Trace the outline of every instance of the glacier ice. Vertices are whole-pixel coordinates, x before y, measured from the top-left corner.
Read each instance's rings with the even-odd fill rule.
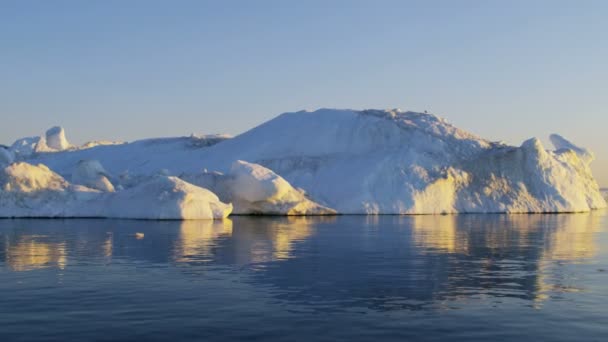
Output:
[[[99,217],[145,219],[210,219],[227,217],[232,209],[232,205],[223,203],[211,192],[174,177],[155,177],[127,190],[109,193],[70,183],[44,165],[34,165],[23,162],[17,162],[6,167],[0,174],[0,217]]]
[[[26,137],[17,140],[10,146],[9,150],[15,157],[23,159],[32,156],[37,150],[43,149],[41,144],[42,138],[40,137]]]
[[[117,190],[114,196],[118,198],[155,179],[185,181],[210,190],[218,196],[220,202],[231,202],[237,214],[316,214],[336,212],[342,214],[408,214],[582,212],[605,207],[606,203],[590,170],[593,154],[558,135],[550,136],[555,150],[546,149],[538,139],[529,139],[518,147],[486,140],[453,126],[445,120],[431,114],[390,110],[349,110],[321,109],[313,112],[303,111],[283,114],[244,133],[232,138],[221,136],[197,136],[143,140],[130,143],[93,146],[56,151],[44,146],[44,138],[28,138],[17,142],[9,149],[16,160],[43,165],[76,184],[106,191],[108,187],[95,185],[96,177],[104,176]],[[88,173],[96,168],[88,166],[80,170],[87,174],[78,176],[78,163],[83,160],[96,160],[104,171]],[[190,189],[174,183],[175,189]]]
[[[46,131],[46,143],[47,147],[51,149],[60,151],[68,149],[71,146],[66,137],[65,131],[61,126],[56,126],[51,128]]]
[[[190,182],[212,190],[225,202],[231,202],[234,206],[233,214],[259,214],[282,215],[326,215],[337,214],[334,210],[309,200],[301,189],[296,189],[283,178],[267,168],[260,165],[237,160],[232,165],[228,173],[224,174],[216,172],[205,172],[195,175],[184,174],[181,177]]]
[[[0,167],[9,165],[10,164],[14,161],[14,157],[12,152],[8,148],[0,147]]]
[[[94,189],[107,192],[114,192],[115,190],[113,185],[108,178],[108,174],[98,160],[80,160],[78,163],[72,175],[72,183],[82,185]]]
[[[589,150],[577,146],[563,137],[557,134],[550,135],[550,139],[552,143],[557,151],[564,150],[570,150],[576,153],[579,157],[583,159],[588,163],[594,160],[594,155]]]
[[[221,202],[215,194],[208,190],[188,183],[176,177],[164,176],[157,176],[140,184],[135,187],[116,192],[111,196],[103,207],[107,217],[122,218],[163,219],[208,219],[215,218],[219,219],[227,217],[232,211],[232,205]]]
[[[296,187],[303,188],[312,199],[345,214],[416,214],[505,212],[510,213],[588,211],[606,206],[589,167],[592,157],[581,157],[579,152],[561,147],[558,151],[546,151],[539,140],[532,139],[517,147],[485,140],[453,126],[443,119],[430,114],[407,112],[396,110],[371,110],[363,111],[322,109],[314,112],[286,113],[239,136],[210,148],[202,158],[215,170],[226,170],[232,160],[239,159],[262,165],[274,171]]]
[[[62,177],[43,165],[33,165],[18,161],[3,169],[0,175],[0,217],[59,217],[82,216],[96,216],[91,214],[98,209],[89,203],[100,196],[96,191],[85,187],[71,185]],[[83,215],[76,215],[80,211]]]

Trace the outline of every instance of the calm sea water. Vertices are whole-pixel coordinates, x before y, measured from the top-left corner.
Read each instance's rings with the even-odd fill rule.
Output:
[[[160,341],[269,340],[292,341],[333,340],[524,341],[605,341],[608,337],[608,217],[604,211],[589,214],[543,215],[382,216],[346,216],[326,218],[282,218],[238,217],[223,221],[160,222],[119,220],[0,220],[0,341],[59,340],[63,341],[122,340]]]

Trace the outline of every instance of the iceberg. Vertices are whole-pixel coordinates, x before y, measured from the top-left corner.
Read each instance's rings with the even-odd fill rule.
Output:
[[[540,140],[533,138],[516,147],[484,139],[454,126],[445,120],[432,114],[392,110],[352,110],[322,109],[283,114],[236,137],[216,136],[196,136],[142,140],[129,143],[91,146],[52,151],[39,148],[30,140],[23,140],[12,151],[15,160],[44,165],[63,177],[83,186],[90,191],[98,191],[108,196],[109,182],[115,189],[114,197],[134,195],[131,203],[134,207],[139,187],[168,191],[196,192],[211,203],[233,203],[235,214],[311,215],[316,214],[410,214],[582,212],[607,207],[591,171],[592,153],[557,135],[551,135],[554,150],[545,148]],[[82,160],[96,161],[104,167],[102,172],[92,165],[77,167]],[[167,216],[192,215],[196,211],[174,210]],[[210,190],[217,199],[193,190],[190,186]],[[208,209],[216,217],[225,208],[218,204],[217,209]],[[107,210],[104,215],[118,215]],[[31,153],[26,150],[33,145]]]
[[[24,159],[32,156],[36,152],[43,149],[41,142],[42,138],[40,137],[27,137],[16,140],[7,150],[17,158]]]
[[[12,152],[7,148],[3,147],[0,147],[0,167],[9,165],[10,164],[14,161],[14,157]]]
[[[46,144],[48,148],[59,151],[65,150],[71,147],[71,145],[68,141],[65,134],[65,130],[59,126],[55,126],[46,131]]]
[[[431,114],[388,110],[366,110],[362,111],[322,109],[312,112],[286,113],[239,136],[210,148],[201,159],[218,171],[226,170],[232,160],[244,160],[262,165],[274,171],[294,186],[304,189],[312,199],[344,214],[413,214],[583,212],[607,206],[589,167],[593,156],[562,139],[555,151],[546,150],[538,139],[531,139],[517,147],[487,140],[455,127],[443,119]]]
[[[105,192],[70,183],[44,165],[33,165],[23,162],[16,162],[5,168],[0,174],[0,217],[94,217],[148,219],[219,219],[227,217],[232,209],[232,205],[223,203],[211,192],[174,177],[156,177],[146,181],[130,189],[117,192]]]
[[[254,215],[258,214],[275,215],[335,215],[336,211],[321,205],[307,198],[303,190],[295,188],[284,179],[272,171],[260,165],[238,160],[232,164],[229,172],[225,174],[214,172],[206,172],[196,175],[183,174],[182,178],[192,183],[212,190],[225,202],[231,202],[234,206],[233,214]]]
[[[159,176],[144,182],[133,188],[115,192],[102,206],[106,217],[121,218],[160,219],[219,219],[226,218],[232,211],[232,205],[221,202],[217,196],[208,190],[188,183],[176,177]]]
[[[82,185],[94,189],[107,192],[114,192],[115,190],[113,185],[108,178],[108,174],[98,160],[82,160],[77,163],[76,169],[72,175],[72,183]]]
[[[0,174],[0,217],[56,217],[97,216],[94,212],[98,209],[93,201],[101,196],[97,191],[80,186],[74,186],[44,165],[32,165],[21,161],[7,166]]]

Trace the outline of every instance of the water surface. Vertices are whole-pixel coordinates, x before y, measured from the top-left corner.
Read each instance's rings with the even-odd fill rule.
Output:
[[[0,220],[0,341],[59,340],[63,341],[106,340],[190,340],[194,341],[235,340],[289,341],[338,340],[508,341],[534,340],[553,341],[604,341],[608,335],[608,219],[603,211],[589,214],[546,215],[374,216],[354,216],[299,218],[237,217],[222,221],[47,220]]]

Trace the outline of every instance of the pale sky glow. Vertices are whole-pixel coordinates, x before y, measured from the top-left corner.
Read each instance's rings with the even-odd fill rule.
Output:
[[[46,128],[58,124],[65,127],[69,138],[76,144],[95,139],[131,140],[145,137],[184,135],[195,133],[239,133],[283,112],[324,107],[343,108],[397,108],[432,112],[463,128],[489,139],[516,144],[536,135],[550,147],[547,136],[555,132],[595,152],[594,174],[601,184],[608,187],[608,145],[606,141],[608,98],[608,1],[210,1],[55,1],[1,0],[0,13],[0,143],[9,144],[19,137],[42,134]]]

